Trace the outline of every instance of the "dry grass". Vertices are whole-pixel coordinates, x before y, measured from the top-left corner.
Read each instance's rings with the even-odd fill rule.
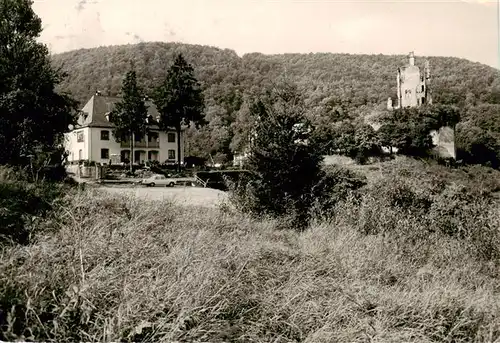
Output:
[[[7,319],[0,338],[7,340],[21,338],[42,341],[156,341],[321,342],[495,342],[500,338],[500,278],[496,261],[481,260],[471,253],[466,241],[435,234],[412,243],[393,235],[366,235],[348,221],[351,209],[341,207],[330,223],[317,223],[304,233],[275,230],[276,223],[264,220],[253,220],[232,212],[227,207],[211,208],[178,206],[170,202],[146,202],[137,198],[110,194],[101,190],[89,190],[72,195],[67,200],[62,215],[45,224],[52,230],[31,246],[3,248],[0,260],[0,296],[2,315]],[[417,225],[411,218],[398,218],[400,226]]]

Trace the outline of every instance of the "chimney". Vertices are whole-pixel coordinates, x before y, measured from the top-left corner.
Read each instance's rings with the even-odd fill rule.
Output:
[[[409,63],[412,67],[415,63],[414,52],[412,52],[414,51],[410,52],[409,57]]]

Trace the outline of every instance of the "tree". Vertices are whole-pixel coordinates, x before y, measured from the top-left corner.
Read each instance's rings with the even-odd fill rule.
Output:
[[[434,146],[431,135],[432,130],[438,130],[444,126],[449,126],[453,127],[460,121],[460,112],[457,107],[450,105],[440,105],[427,105],[416,108],[407,108],[394,110],[390,114],[380,118],[381,126],[378,132],[378,137],[382,146],[397,148],[399,154],[424,157],[429,155]]]
[[[499,168],[500,164],[500,135],[488,130],[485,130],[468,122],[464,122],[457,126],[456,135],[457,157],[467,163],[488,165],[494,168]]]
[[[122,86],[122,93],[123,99],[117,103],[110,115],[110,120],[114,125],[113,134],[117,142],[130,140],[130,172],[133,173],[134,147],[134,141],[142,139],[147,132],[147,108],[145,104],[143,92],[137,83],[136,72],[132,69],[125,76]]]
[[[303,229],[307,224],[310,210],[315,200],[314,188],[322,177],[321,170],[322,155],[318,146],[314,141],[309,139],[313,130],[305,115],[305,109],[302,98],[298,93],[295,86],[286,82],[274,87],[269,94],[256,100],[249,109],[256,120],[255,125],[250,143],[249,156],[245,167],[254,175],[248,182],[243,182],[233,198],[242,209],[254,214],[265,214],[276,217],[286,215],[290,215],[294,219],[293,223],[296,228]]]
[[[350,121],[345,120],[335,123],[332,127],[334,131],[332,138],[332,144],[333,150],[343,155],[352,156],[356,144],[355,137],[355,128],[354,124]]]
[[[204,107],[204,101],[200,85],[194,76],[194,70],[192,66],[186,62],[182,54],[179,54],[170,68],[164,81],[154,92],[153,100],[161,116],[160,123],[160,128],[165,131],[174,126],[177,133],[177,155],[179,172],[181,169],[181,130],[183,125],[191,125],[192,122],[197,126],[204,123],[204,119],[202,115]]]
[[[252,114],[251,109],[252,99],[245,99],[239,110],[237,111],[236,116],[234,121],[231,125],[231,129],[233,134],[232,139],[230,144],[230,148],[233,154],[238,154],[244,153],[249,145],[250,132],[255,124],[255,119]]]
[[[1,15],[0,26],[0,145],[5,148],[0,149],[0,164],[9,164],[19,166],[27,166],[39,156],[44,155],[49,156],[55,151],[62,151],[61,147],[64,139],[64,133],[68,131],[70,125],[75,123],[75,116],[77,103],[66,94],[56,92],[55,88],[65,75],[52,67],[47,47],[36,40],[39,36],[42,30],[40,18],[32,10],[32,1],[26,0],[0,0],[0,11]],[[61,162],[61,157],[53,159]]]
[[[378,138],[380,142],[381,147],[384,147],[389,148],[390,153],[392,154],[393,152],[393,147],[394,147],[399,144],[397,142],[398,136],[397,127],[395,123],[388,123],[383,125],[382,125],[377,132]]]
[[[354,137],[355,141],[355,152],[354,157],[358,163],[364,164],[370,156],[381,156],[381,148],[380,141],[375,130],[371,126],[367,124],[361,123],[356,128]]]

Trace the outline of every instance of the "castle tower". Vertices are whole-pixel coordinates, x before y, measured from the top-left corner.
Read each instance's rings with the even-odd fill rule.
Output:
[[[429,86],[431,78],[429,62],[427,60],[422,74],[419,67],[415,65],[415,58],[413,50],[408,56],[408,64],[397,69],[396,81],[397,83],[397,99],[395,107],[392,103],[392,99],[388,100],[387,109],[393,109],[414,107],[418,107],[427,103],[431,104],[432,102],[431,94]]]
[[[410,66],[414,66],[415,64],[415,60],[414,53],[413,51],[409,53],[409,64]]]
[[[402,69],[398,68],[397,73],[397,103],[396,108],[400,108],[401,106],[402,101],[401,96],[401,70]]]
[[[398,93],[400,97],[400,107],[404,108],[419,107],[427,102],[426,96],[427,92],[427,75],[422,74],[420,68],[415,65],[415,59],[414,52],[410,52],[408,56],[408,64],[398,70],[399,81],[398,88]]]
[[[426,92],[425,96],[428,104],[432,104],[432,98],[430,85],[431,81],[430,66],[430,64],[428,60],[425,63],[424,73],[425,75],[425,86]]]

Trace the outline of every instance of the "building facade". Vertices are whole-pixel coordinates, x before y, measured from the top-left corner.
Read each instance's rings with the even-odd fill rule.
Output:
[[[184,158],[184,136],[182,130],[179,138],[174,130],[166,132],[160,130],[158,125],[159,114],[155,107],[150,101],[146,101],[148,112],[147,121],[149,125],[149,133],[140,140],[134,139],[134,156],[130,156],[130,141],[117,142],[112,133],[113,125],[109,120],[109,113],[113,110],[115,104],[122,98],[103,96],[96,92],[82,109],[76,126],[70,132],[65,134],[65,149],[68,155],[68,162],[73,164],[83,160],[106,164],[128,163],[131,159],[134,164],[141,164],[147,161],[157,161],[161,163],[177,163],[177,140],[180,139],[181,145],[181,162]]]

